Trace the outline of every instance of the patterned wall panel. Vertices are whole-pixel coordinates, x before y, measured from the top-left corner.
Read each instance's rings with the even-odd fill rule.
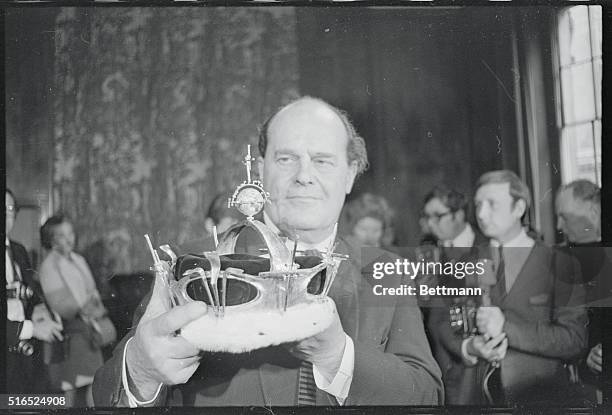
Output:
[[[81,249],[99,245],[100,264],[111,274],[149,268],[150,260],[142,236],[149,232],[157,244],[174,241],[178,243],[202,236],[204,215],[215,194],[244,180],[244,170],[240,161],[247,143],[256,144],[259,125],[275,108],[297,96],[298,80],[294,10],[290,8],[86,8],[65,8],[57,15],[56,24],[54,159],[54,205],[74,218]]]

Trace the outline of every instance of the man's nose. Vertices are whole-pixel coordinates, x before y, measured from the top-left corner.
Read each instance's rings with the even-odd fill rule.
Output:
[[[304,185],[311,184],[314,182],[313,166],[311,161],[304,158],[300,160],[296,177],[296,181],[300,184]]]
[[[476,208],[476,214],[477,218],[481,220],[485,218],[487,218],[486,217],[488,213],[488,209],[486,205],[484,204]]]
[[[560,217],[558,217],[557,220],[557,230],[559,231],[563,231],[563,219]]]

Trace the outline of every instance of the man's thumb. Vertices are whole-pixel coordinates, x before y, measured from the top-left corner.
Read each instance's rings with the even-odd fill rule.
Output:
[[[207,304],[197,301],[180,306],[175,307],[165,314],[158,317],[155,325],[157,329],[158,334],[164,335],[173,333],[186,325],[192,321],[206,314],[207,310]]]

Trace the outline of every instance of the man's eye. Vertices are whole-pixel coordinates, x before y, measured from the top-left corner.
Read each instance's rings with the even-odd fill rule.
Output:
[[[317,165],[320,166],[331,166],[333,165],[333,161],[329,159],[316,159],[312,161]]]
[[[288,156],[279,156],[276,161],[280,164],[288,164],[295,160],[293,159],[295,158]]]

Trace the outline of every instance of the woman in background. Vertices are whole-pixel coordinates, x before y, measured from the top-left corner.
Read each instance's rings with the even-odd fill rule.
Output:
[[[90,327],[87,323],[88,319],[102,317],[106,313],[89,267],[84,258],[73,251],[75,240],[73,226],[67,218],[61,215],[56,215],[49,218],[40,229],[41,243],[48,252],[40,267],[40,282],[49,306],[62,317],[64,326],[65,340],[63,357],[58,362],[48,365],[52,389],[65,391],[68,407],[79,406],[93,406],[93,399],[91,393],[91,386],[95,372],[103,363],[101,348],[93,341]]]
[[[364,193],[349,202],[345,205],[342,215],[342,219],[343,226],[348,237],[356,241],[358,245],[372,247],[388,247],[393,244],[394,234],[392,225],[394,216],[394,212],[385,198],[371,193]]]

